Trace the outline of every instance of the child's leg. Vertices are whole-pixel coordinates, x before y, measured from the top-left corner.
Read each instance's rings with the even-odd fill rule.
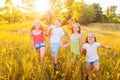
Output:
[[[53,56],[54,60],[54,63],[59,63],[57,61],[58,55],[58,51],[60,44],[61,43],[53,43],[51,46]]]
[[[87,69],[83,70],[82,74],[83,72],[82,77],[83,79],[86,80],[88,78],[88,74],[90,70],[90,65],[87,65],[86,63],[86,68]]]
[[[58,54],[56,52],[54,55],[54,61],[57,65],[58,61],[57,63]]]
[[[36,53],[37,51],[39,58],[38,56],[39,63],[40,61],[40,49],[36,49]]]
[[[92,71],[89,72],[89,76],[87,77],[91,78],[92,73],[97,72],[99,69],[99,62],[95,62],[93,63],[93,67]]]
[[[87,71],[83,72],[88,74],[90,70],[90,65],[86,65],[86,70]]]
[[[40,49],[36,49],[36,51],[39,55],[40,53]]]
[[[40,50],[40,56],[41,64],[43,61],[43,59],[45,55],[45,47],[41,47]]]

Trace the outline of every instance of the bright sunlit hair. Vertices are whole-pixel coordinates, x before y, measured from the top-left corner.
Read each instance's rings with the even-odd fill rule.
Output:
[[[35,19],[37,20],[34,20],[34,25],[36,23],[40,23],[41,24],[39,19]]]
[[[47,0],[38,0],[36,1],[35,1],[33,10],[37,11],[38,12],[45,13],[49,8],[49,1]]]
[[[84,42],[88,43],[88,37],[92,35],[94,38],[94,42],[98,42],[97,41],[96,37],[94,33],[89,33],[86,38],[86,41]]]

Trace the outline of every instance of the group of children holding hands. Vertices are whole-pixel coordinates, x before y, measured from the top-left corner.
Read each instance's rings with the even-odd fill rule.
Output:
[[[85,71],[88,76],[88,79],[91,80],[91,77],[92,73],[93,73],[99,70],[100,65],[99,64],[99,58],[97,52],[98,47],[101,47],[109,49],[112,47],[106,46],[104,45],[99,43],[98,41],[97,43],[96,36],[92,33],[88,34],[88,37],[87,35],[86,40],[84,44],[82,46],[82,37],[80,25],[79,23],[76,23],[72,25],[72,33],[70,37],[70,42],[66,44],[62,44],[62,40],[61,40],[64,34],[64,32],[62,28],[61,27],[61,23],[62,25],[61,19],[57,19],[55,22],[55,25],[50,26],[48,30],[47,31],[46,33],[42,26],[41,22],[39,20],[35,20],[34,24],[31,29],[31,33],[32,39],[35,49],[39,54],[41,63],[43,62],[43,59],[45,55],[45,49],[46,45],[44,35],[50,35],[50,45],[52,54],[54,61],[54,69],[56,69],[58,64],[58,60],[57,62],[58,56],[58,51],[60,47],[65,47],[70,46],[71,53],[73,54],[74,58],[76,58],[78,56],[82,56],[82,55],[85,51],[86,55],[86,71]],[[89,69],[91,65],[93,65],[93,68],[90,72],[90,69]]]

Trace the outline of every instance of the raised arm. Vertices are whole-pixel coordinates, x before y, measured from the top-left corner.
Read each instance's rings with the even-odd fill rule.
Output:
[[[100,47],[108,49],[111,49],[111,46],[108,46],[101,44]]]
[[[46,35],[50,35],[51,34],[52,28],[50,27],[48,27],[46,31]]]

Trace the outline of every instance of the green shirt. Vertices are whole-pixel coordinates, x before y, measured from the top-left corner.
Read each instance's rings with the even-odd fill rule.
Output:
[[[79,55],[80,53],[80,39],[78,38],[72,38],[71,41],[71,46],[70,44],[71,52],[74,54]]]

